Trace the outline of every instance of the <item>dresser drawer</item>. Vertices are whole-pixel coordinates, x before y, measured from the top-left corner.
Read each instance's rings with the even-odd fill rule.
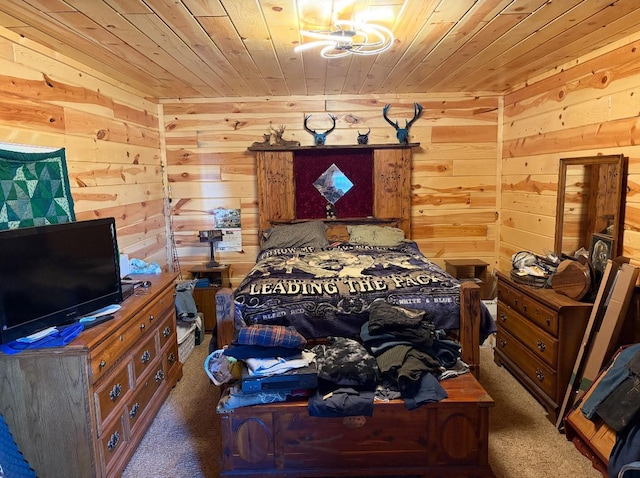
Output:
[[[166,360],[165,365],[165,369],[170,377],[179,372],[178,346],[177,341],[173,341],[169,346],[163,353],[163,358]]]
[[[507,332],[507,331],[498,324],[496,340],[496,348],[506,354],[508,358],[516,364],[520,370],[548,396],[555,400],[556,394],[557,375],[555,371],[541,360],[536,357]]]
[[[544,360],[547,364],[555,369],[557,368],[558,352],[558,340],[553,336],[544,331],[536,325],[516,312],[499,303],[498,306],[498,321],[501,326],[526,346],[537,356]]]
[[[558,316],[556,312],[535,301],[531,298],[525,295],[521,296],[521,312],[527,317],[542,327],[546,331],[554,336],[558,336]]]
[[[106,376],[108,372],[121,357],[127,354],[137,341],[146,336],[152,337],[155,331],[149,326],[148,317],[145,320],[142,315],[137,315],[134,320],[129,322],[121,327],[108,339],[90,354],[90,360],[93,382],[97,382],[101,377]]]
[[[151,329],[154,329],[158,322],[162,321],[169,311],[173,311],[175,306],[174,298],[175,296],[174,290],[170,288],[165,291],[161,296],[154,300],[140,312],[135,317],[131,322],[130,328],[137,334],[136,340],[149,334]]]
[[[161,350],[170,340],[177,342],[177,338],[174,339],[173,336],[176,335],[176,327],[174,318],[171,314],[167,314],[164,319],[163,319],[159,328],[160,346]]]
[[[103,458],[103,462],[107,471],[106,476],[114,476],[109,470],[109,466],[111,462],[125,451],[127,439],[124,426],[123,416],[121,415],[110,427],[106,429],[99,439],[100,452],[101,452]]]
[[[122,362],[119,370],[113,372],[109,376],[95,391],[96,411],[98,426],[107,419],[110,413],[117,407],[123,408],[119,406],[123,403],[123,398],[131,387],[129,368],[129,362]]]
[[[133,346],[138,340],[143,339],[147,336],[152,336],[154,332],[154,326],[165,317],[174,305],[174,290],[170,288],[138,313],[129,321],[121,327],[107,340],[91,352],[90,358],[93,382],[104,376],[117,359]]]
[[[96,383],[101,378],[107,375],[109,371],[113,368],[118,360],[120,360],[133,345],[140,335],[136,332],[131,325],[125,325],[117,331],[98,347],[90,353],[90,363],[92,375],[92,383]]]
[[[498,288],[497,297],[499,301],[515,310],[520,310],[522,299],[522,295],[520,292],[504,283],[501,280],[498,284]]]
[[[137,315],[138,327],[142,333],[147,328],[157,324],[165,316],[168,311],[173,311],[175,307],[175,290],[170,288],[166,290],[163,294],[156,299],[139,314]]]
[[[153,302],[150,308],[147,312],[149,318],[151,322],[156,321],[167,311],[171,311],[175,310],[175,298],[176,294],[174,288],[169,288]]]
[[[127,406],[127,411],[130,429],[132,434],[134,433],[138,420],[145,412],[154,395],[163,382],[165,376],[162,365],[162,361],[158,359],[151,364],[150,373],[143,377],[137,382],[135,392]]]
[[[158,334],[155,330],[141,345],[137,347],[133,354],[134,381],[136,381],[155,360],[158,356]]]

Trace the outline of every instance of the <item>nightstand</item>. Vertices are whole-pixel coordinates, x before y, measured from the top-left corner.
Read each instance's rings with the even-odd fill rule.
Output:
[[[446,259],[445,262],[446,272],[450,274],[454,277],[462,281],[473,281],[479,285],[481,289],[480,295],[482,299],[489,299],[488,295],[487,272],[488,264],[482,260],[476,259]]]
[[[193,295],[198,311],[202,313],[204,317],[204,326],[205,332],[212,332],[216,327],[217,320],[216,313],[215,295],[223,287],[231,288],[230,275],[230,266],[226,264],[218,265],[220,266],[207,268],[205,265],[192,267],[189,271],[195,279],[209,279],[209,285],[194,288]]]

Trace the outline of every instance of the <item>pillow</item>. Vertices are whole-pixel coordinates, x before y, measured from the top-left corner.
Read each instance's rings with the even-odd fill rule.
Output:
[[[404,231],[398,228],[386,226],[366,225],[352,225],[347,227],[350,237],[350,242],[355,244],[377,246],[385,246],[389,247],[399,245],[405,238]]]
[[[319,248],[328,246],[329,244],[326,238],[326,226],[324,222],[320,221],[311,221],[287,225],[279,225],[263,231],[262,250],[272,248],[301,247],[309,246]]]

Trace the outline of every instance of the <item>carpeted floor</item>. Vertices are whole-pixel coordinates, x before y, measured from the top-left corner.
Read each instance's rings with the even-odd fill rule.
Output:
[[[217,387],[211,384],[203,369],[203,364],[208,351],[208,344],[203,344],[196,347],[184,367],[184,376],[164,404],[123,474],[123,478],[215,478],[219,476],[221,451],[220,436],[220,422],[214,408],[219,396]],[[543,407],[517,383],[507,371],[494,365],[491,348],[482,346],[481,351],[481,381],[496,403],[490,414],[489,456],[492,468],[498,478],[601,478],[601,474],[592,467],[590,461],[581,455],[575,448],[545,417]]]
[[[481,376],[480,381],[495,402],[495,406],[490,413],[489,458],[493,470],[498,478],[602,478],[601,474],[593,468],[591,462],[580,453],[571,442],[566,439],[545,416],[545,409],[503,368],[495,365],[491,348],[481,347]]]
[[[219,476],[221,451],[220,432],[220,421],[215,411],[215,407],[219,398],[219,389],[211,383],[203,368],[204,361],[208,353],[208,342],[196,346],[183,367],[183,377],[169,395],[129,463],[123,474],[123,478],[215,478]]]

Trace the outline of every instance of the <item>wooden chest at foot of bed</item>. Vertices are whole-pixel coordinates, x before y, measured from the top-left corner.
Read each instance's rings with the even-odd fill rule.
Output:
[[[408,474],[435,477],[481,477],[494,476],[488,462],[488,441],[489,413],[493,400],[470,373],[441,382],[450,398],[412,410],[407,409],[401,400],[375,404],[373,417],[322,418],[309,416],[306,401],[291,402],[238,408],[229,414],[222,415],[223,453],[222,476],[249,476],[294,477],[346,476],[350,474],[361,476],[375,476]]]

